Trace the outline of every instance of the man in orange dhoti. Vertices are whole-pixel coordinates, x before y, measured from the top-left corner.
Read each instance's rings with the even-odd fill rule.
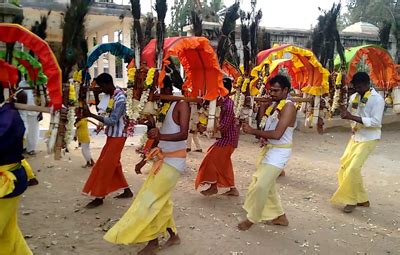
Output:
[[[222,107],[220,116],[219,129],[222,137],[216,141],[209,149],[199,169],[195,184],[195,188],[206,187],[206,190],[201,191],[201,194],[208,196],[213,195],[218,193],[218,188],[229,188],[230,190],[223,194],[225,195],[234,196],[238,196],[239,193],[235,186],[234,179],[234,175],[231,156],[238,144],[239,134],[238,125],[236,124],[234,112],[234,102],[230,99],[228,95],[218,100],[218,104]],[[230,79],[224,79],[224,86],[230,92],[232,87]]]
[[[83,193],[93,196],[95,199],[86,205],[87,208],[94,208],[103,204],[103,199],[110,193],[121,189],[125,189],[123,193],[114,198],[128,198],[133,196],[133,195],[123,174],[120,159],[121,155],[127,136],[125,129],[125,120],[126,96],[123,90],[114,86],[112,78],[109,74],[103,73],[96,78],[96,82],[102,92],[111,96],[109,107],[111,111],[109,117],[103,117],[91,113],[87,107],[84,110],[84,117],[91,117],[105,124],[106,128],[105,132],[107,136],[107,140],[99,158],[93,167],[92,171],[83,189]]]

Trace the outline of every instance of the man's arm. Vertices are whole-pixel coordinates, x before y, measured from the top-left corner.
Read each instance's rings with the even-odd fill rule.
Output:
[[[115,103],[115,107],[111,113],[109,117],[104,117],[91,113],[88,108],[86,110],[90,112],[88,113],[86,113],[85,116],[93,118],[103,123],[108,126],[115,126],[121,117],[125,112],[125,100],[120,100],[116,102]]]
[[[292,124],[296,117],[296,109],[293,103],[289,103],[284,106],[284,107],[281,112],[279,121],[275,130],[264,131],[251,128],[247,123],[243,123],[243,129],[246,133],[261,137],[265,139],[273,139],[277,140],[281,138],[283,135],[286,129]]]

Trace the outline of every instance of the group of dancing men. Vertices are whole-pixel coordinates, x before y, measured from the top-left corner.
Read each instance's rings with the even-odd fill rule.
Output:
[[[247,193],[243,208],[246,212],[246,219],[238,224],[238,230],[248,230],[253,224],[264,222],[273,225],[288,226],[288,221],[275,186],[277,178],[281,175],[291,156],[293,144],[293,134],[296,127],[297,108],[290,98],[291,84],[286,76],[278,75],[270,79],[268,96],[273,102],[267,109],[259,127],[255,128],[236,119],[234,112],[234,103],[230,93],[217,99],[217,104],[221,109],[218,127],[221,137],[209,148],[199,169],[194,187],[206,196],[218,195],[219,189],[226,189],[225,196],[240,196],[236,187],[231,157],[238,145],[240,129],[245,133],[257,137],[262,145],[262,149],[256,163],[256,169]],[[186,101],[168,102],[170,106],[160,128],[151,128],[147,133],[148,139],[154,140],[157,145],[143,159],[135,168],[138,175],[147,161],[152,161],[151,170],[130,207],[117,223],[105,234],[104,239],[110,243],[125,244],[147,243],[139,255],[155,254],[160,247],[159,240],[160,235],[169,235],[169,239],[161,246],[167,247],[181,243],[173,216],[172,193],[180,176],[184,171],[188,152],[186,143],[190,127],[190,106]],[[367,73],[359,72],[352,77],[351,85],[355,92],[350,98],[348,107],[341,108],[341,118],[351,121],[353,134],[341,159],[341,164],[338,173],[338,187],[331,200],[332,202],[345,205],[344,212],[351,213],[357,206],[370,207],[370,202],[362,181],[361,168],[381,137],[381,126],[385,103],[383,99],[370,84],[370,79]],[[18,112],[11,102],[1,104],[0,113],[0,255],[19,255],[32,254],[17,225],[17,210],[21,196],[27,187],[27,175],[22,163],[24,124]],[[87,118],[93,118],[105,124],[106,143],[92,169],[83,191],[94,198],[86,207],[96,208],[102,205],[107,195],[118,190],[124,191],[115,198],[131,198],[133,194],[124,176],[120,159],[127,137],[125,125],[126,96],[124,91],[114,85],[112,77],[104,72],[94,79],[98,88],[112,99],[111,111],[108,116],[100,116],[90,112],[89,107],[84,108],[83,115]],[[172,96],[174,83],[166,79],[160,93]],[[224,86],[228,91],[232,91],[232,82],[228,79],[224,79]]]

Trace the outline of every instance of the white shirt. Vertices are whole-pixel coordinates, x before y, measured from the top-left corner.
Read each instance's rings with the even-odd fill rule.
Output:
[[[281,169],[285,167],[289,160],[292,153],[292,148],[279,148],[273,147],[268,150],[262,161],[263,164],[267,164],[272,165]],[[272,139],[268,139],[268,144],[277,145],[287,145],[293,143],[293,134],[296,127],[297,121],[295,121],[295,127],[287,127],[282,137],[278,140]],[[278,115],[279,113],[276,109],[273,114],[270,116],[268,118],[265,125],[264,131],[275,130],[278,124],[279,120]],[[291,102],[288,99],[287,102]]]
[[[375,89],[371,89],[371,93],[366,104],[363,104],[360,99],[356,110],[352,109],[352,103],[358,94],[357,92],[350,97],[348,110],[354,115],[362,118],[363,124],[358,123],[357,128],[353,137],[354,141],[359,142],[364,142],[374,140],[379,140],[381,137],[381,133],[382,121],[385,104],[385,102],[381,95],[379,95]]]
[[[160,129],[160,134],[172,134],[177,133],[181,131],[181,127],[174,122],[173,117],[173,111],[177,103],[178,102],[173,102],[170,107],[164,120],[161,128]],[[164,152],[172,152],[182,150],[186,150],[187,147],[186,140],[180,141],[165,141],[161,140],[157,146]],[[174,158],[166,157],[163,162],[166,163],[178,170],[180,173],[184,172],[186,165],[186,158]]]

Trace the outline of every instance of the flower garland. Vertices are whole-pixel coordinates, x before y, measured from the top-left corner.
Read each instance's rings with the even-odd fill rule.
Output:
[[[147,89],[151,87],[153,85],[154,81],[155,73],[156,69],[154,68],[150,68],[147,73],[145,82],[145,86]]]
[[[241,91],[240,90],[241,87],[243,82],[243,77],[241,76],[239,76],[236,82],[236,87],[235,85],[236,92],[234,96],[234,109],[236,113],[236,109],[238,108],[240,96]]]
[[[355,114],[358,109],[359,105],[365,106],[368,101],[368,100],[372,93],[370,88],[370,90],[366,92],[362,98],[360,99],[361,95],[357,93],[353,101],[352,102],[352,113]],[[352,129],[355,131],[356,131],[363,125],[353,121],[352,120],[351,125]]]
[[[265,127],[268,117],[272,115],[275,112],[274,109],[280,112],[282,110],[286,103],[287,102],[286,99],[282,99],[277,105],[275,102],[267,108],[263,117],[261,121],[260,126],[264,131]]]
[[[238,97],[238,101],[236,105],[235,112],[235,117],[238,118],[239,118],[243,107],[245,102],[246,97],[245,94],[247,90],[248,85],[250,84],[250,80],[249,78],[245,78],[242,85],[240,89],[240,91],[238,87],[237,94],[239,93]],[[241,92],[243,93],[240,93]]]
[[[133,91],[133,87],[135,79],[136,70],[134,67],[128,69],[128,86],[126,94],[127,99],[126,102],[126,114],[129,120],[132,120],[134,115],[134,106]]]
[[[167,102],[165,103],[163,103],[163,104],[160,108],[158,112],[158,118],[157,118],[159,122],[163,122],[164,121],[168,111],[170,109],[171,105],[171,103]]]
[[[75,90],[75,86],[73,81],[71,81],[69,85],[69,105],[74,105],[77,101],[77,99]]]
[[[70,107],[68,110],[67,117],[66,131],[65,132],[64,141],[66,145],[67,149],[68,147],[73,138],[72,131],[74,129],[75,115],[75,111],[74,107]]]

